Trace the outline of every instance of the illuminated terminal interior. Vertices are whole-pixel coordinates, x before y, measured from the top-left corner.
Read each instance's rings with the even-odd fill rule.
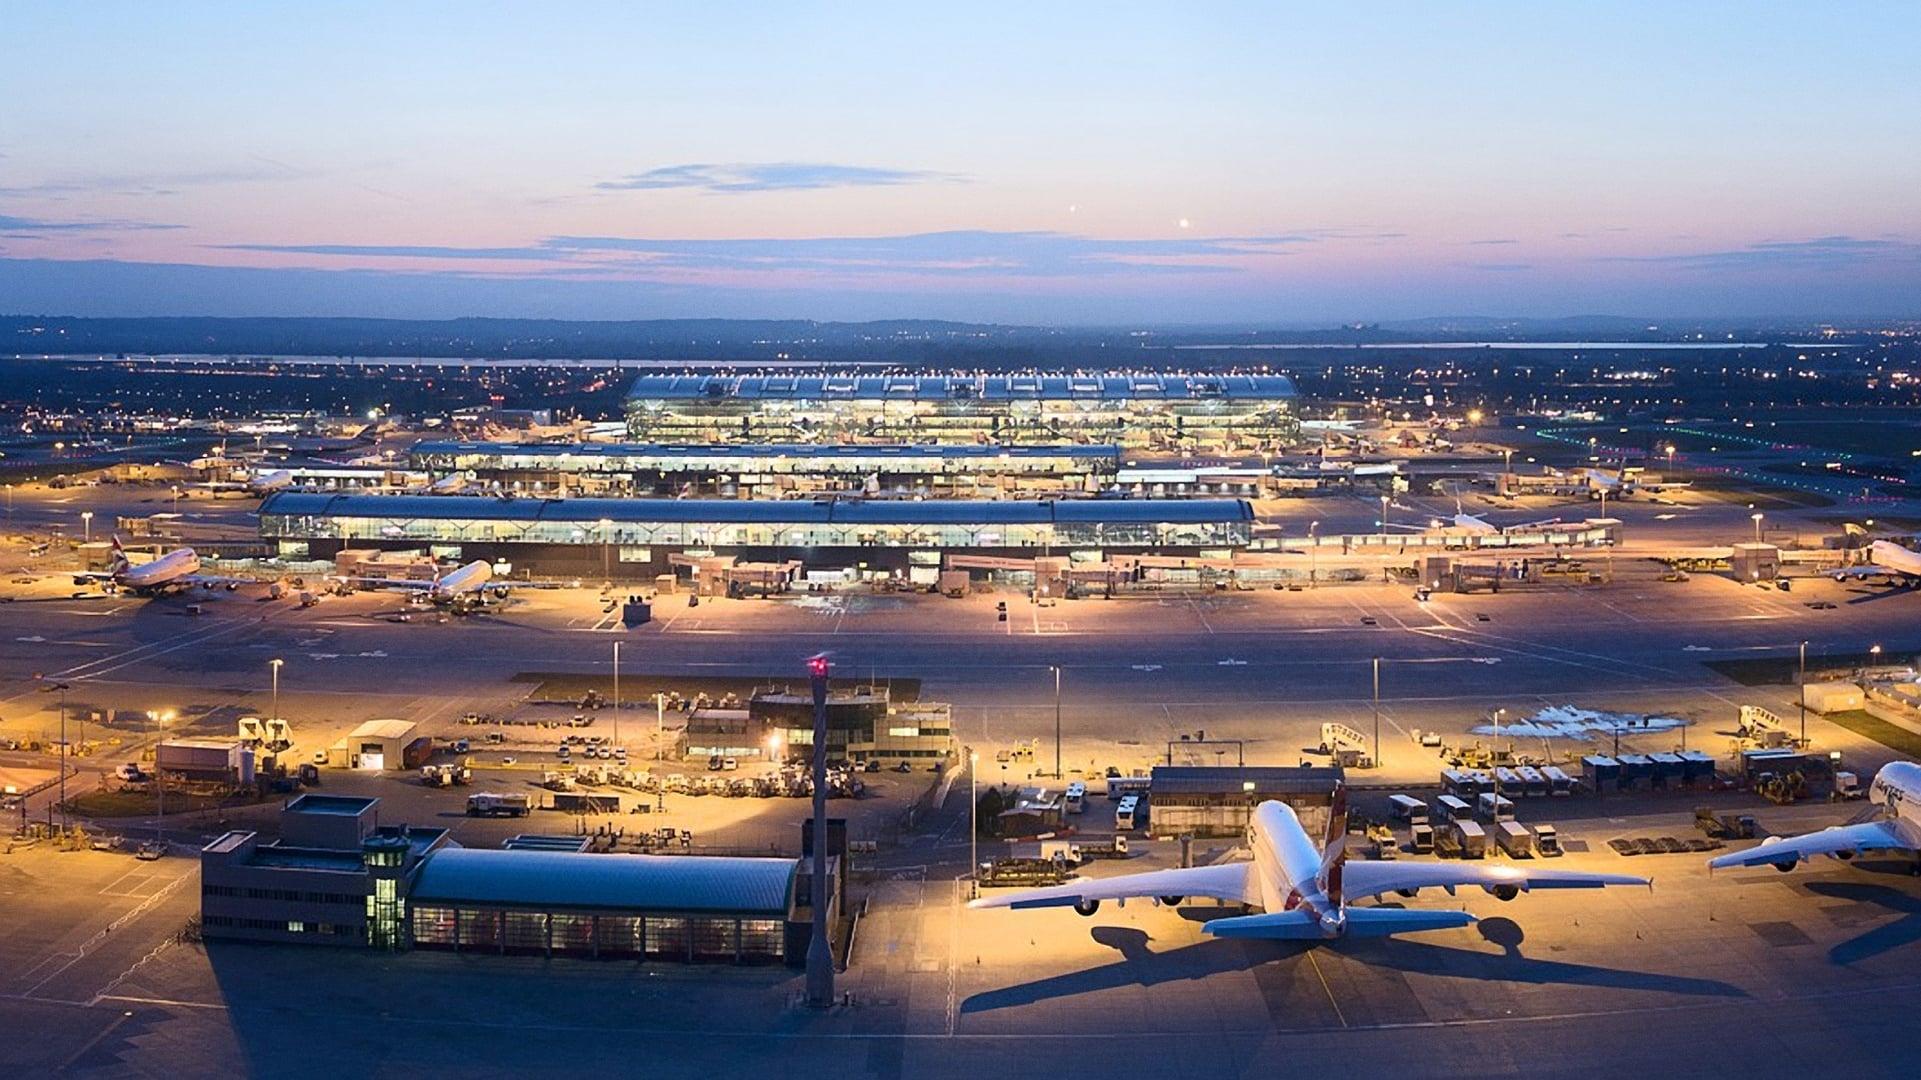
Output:
[[[834,374],[643,374],[629,387],[627,423],[633,439],[669,443],[746,442],[862,442],[1030,445],[1062,443],[1106,444],[1163,450],[1265,451],[1293,444],[1299,436],[1294,383],[1280,375],[1099,372],[1083,374],[838,375]]]
[[[882,491],[950,498],[1092,493],[1113,479],[1120,461],[1120,449],[1110,445],[826,445],[795,443],[696,445],[577,443],[558,444],[426,441],[410,450],[412,466],[439,481],[451,477],[487,488],[518,492],[629,496],[717,495],[724,497],[777,497],[831,491]]]
[[[670,572],[673,556],[725,554],[760,560],[794,559],[819,567],[866,565],[905,568],[913,556],[957,552],[1029,556],[1105,550],[1168,554],[1227,552],[1247,547],[1253,539],[1254,511],[1244,500],[944,500],[537,499],[280,492],[262,502],[260,532],[286,558],[329,558],[346,548],[422,548],[447,559],[486,558],[538,573],[593,573],[629,577]]]

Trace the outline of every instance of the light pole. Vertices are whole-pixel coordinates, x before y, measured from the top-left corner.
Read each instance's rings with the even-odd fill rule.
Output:
[[[1388,514],[1391,498],[1389,494],[1381,494],[1380,499],[1381,508],[1380,517],[1380,532],[1384,537],[1388,532]]]
[[[621,746],[619,727],[621,701],[619,675],[619,666],[621,642],[616,639],[613,643],[612,656],[613,691],[613,737],[615,746]]]
[[[1764,517],[1763,513],[1758,511],[1750,516],[1754,526],[1754,539],[1757,544],[1761,542],[1761,524]]]
[[[71,752],[66,733],[67,705],[67,694],[70,685],[62,681],[49,688],[60,693],[60,734],[61,752],[58,799],[60,803],[62,826],[68,822],[65,791],[68,762]]]
[[[970,859],[968,873],[970,880],[975,878],[978,873],[978,810],[977,777],[979,753],[970,750],[968,754],[970,786]]]
[[[655,695],[657,714],[656,760],[664,760],[664,707],[665,693],[657,691]]]
[[[91,543],[91,521],[94,516],[94,512],[90,510],[84,510],[80,515],[83,521],[83,543]]]
[[[275,729],[279,726],[280,715],[278,703],[280,670],[284,663],[284,658],[274,658],[269,661],[272,675],[272,704],[271,711]]]
[[[1798,694],[1800,719],[1800,737],[1803,747],[1807,746],[1806,727],[1806,700],[1805,696],[1806,676],[1806,652],[1808,641],[1802,640],[1799,646],[1799,690]]]
[[[603,549],[603,580],[611,580],[610,559],[612,520],[603,517],[598,523],[601,531],[601,545]]]
[[[1059,780],[1064,776],[1062,762],[1061,683],[1062,672],[1060,665],[1047,665],[1054,676],[1054,703],[1056,766],[1054,777]]]
[[[1380,669],[1381,659],[1377,656],[1372,660],[1373,676],[1373,740],[1375,756],[1375,768],[1383,768],[1382,751],[1380,736]]]
[[[834,991],[834,970],[827,925],[828,907],[826,807],[827,703],[829,662],[825,656],[817,655],[808,660],[814,709],[812,768],[813,790],[811,888],[810,906],[812,918],[811,936],[806,959],[806,984],[808,1005],[819,1008],[831,1007]]]
[[[1318,544],[1316,535],[1319,523],[1317,520],[1310,522],[1308,530],[1310,562],[1310,577],[1309,588],[1315,587],[1317,577]]]

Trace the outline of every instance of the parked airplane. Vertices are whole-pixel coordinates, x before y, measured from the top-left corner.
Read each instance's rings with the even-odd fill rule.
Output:
[[[290,470],[280,469],[262,472],[257,470],[245,480],[217,481],[207,481],[194,486],[213,492],[236,491],[251,496],[263,496],[293,486],[294,478]]]
[[[1867,563],[1843,568],[1832,573],[1833,580],[1883,578],[1888,584],[1906,587],[1921,584],[1921,554],[1887,540],[1876,540],[1869,546]]]
[[[1650,884],[1642,877],[1503,865],[1389,861],[1349,862],[1345,850],[1346,818],[1344,790],[1337,787],[1327,845],[1312,842],[1293,810],[1281,801],[1266,801],[1256,807],[1246,836],[1253,860],[1200,867],[1163,870],[1103,879],[1084,879],[1057,886],[977,899],[968,905],[975,908],[1072,906],[1081,916],[1093,916],[1103,900],[1150,897],[1168,906],[1196,896],[1260,907],[1264,913],[1212,919],[1202,931],[1220,937],[1323,940],[1347,936],[1373,937],[1470,925],[1477,917],[1463,911],[1351,906],[1350,900],[1391,893],[1412,897],[1422,888],[1440,887],[1452,894],[1458,886],[1477,886],[1505,901],[1533,888],[1577,888]]]
[[[1649,482],[1641,478],[1639,474],[1630,475],[1624,466],[1612,472],[1591,468],[1583,471],[1592,497],[1598,498],[1602,491],[1616,498],[1625,498],[1637,492],[1657,494],[1672,490],[1683,490],[1691,487],[1693,482]]]
[[[107,572],[84,572],[73,576],[75,584],[99,583],[110,591],[123,590],[137,595],[150,596],[199,586],[208,589],[223,587],[232,592],[244,584],[254,584],[253,579],[204,574],[200,573],[201,561],[192,548],[179,548],[140,565],[133,565],[127,557],[119,538],[115,536],[112,543],[113,556]]]
[[[1876,774],[1869,791],[1870,802],[1882,808],[1881,820],[1833,827],[1795,837],[1769,837],[1753,848],[1717,857],[1709,861],[1710,869],[1769,866],[1786,873],[1815,854],[1846,860],[1861,852],[1880,851],[1921,852],[1921,765],[1911,762],[1891,762]],[[1915,868],[1921,873],[1921,861]]]
[[[492,565],[484,560],[476,560],[429,580],[357,577],[343,579],[353,586],[411,591],[420,601],[467,611],[484,605],[489,594],[504,600],[514,586],[509,583],[492,583]]]
[[[1431,535],[1488,536],[1530,532],[1560,523],[1560,518],[1555,518],[1504,526],[1497,525],[1479,516],[1466,513],[1457,498],[1457,513],[1448,519],[1435,518],[1426,526],[1404,525],[1390,525],[1389,528],[1405,528]]]

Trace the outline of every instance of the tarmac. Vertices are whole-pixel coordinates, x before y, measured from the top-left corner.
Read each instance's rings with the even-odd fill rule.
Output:
[[[271,816],[271,808],[174,821],[175,855],[150,863],[123,854],[16,844],[0,861],[0,1017],[16,1037],[0,1043],[0,1075],[507,1075],[538,1071],[689,1076],[1261,1075],[1316,1068],[1407,1076],[1633,1074],[1914,1076],[1921,1062],[1909,1039],[1921,927],[1921,887],[1902,861],[1817,862],[1796,873],[1705,871],[1705,855],[1617,856],[1605,841],[1623,835],[1691,835],[1693,795],[1675,793],[1523,805],[1523,820],[1556,822],[1577,849],[1561,863],[1647,874],[1653,890],[1416,897],[1410,906],[1459,905],[1483,918],[1469,929],[1315,947],[1215,940],[1199,933],[1213,907],[1104,906],[1098,914],[965,910],[967,784],[903,832],[901,813],[931,777],[891,777],[858,814],[893,842],[861,875],[866,902],[837,1008],[805,1009],[793,971],[214,945],[181,935],[197,905],[193,845],[210,830]],[[805,657],[826,650],[840,676],[918,679],[920,697],[953,703],[959,740],[982,753],[978,781],[1015,783],[1053,768],[1053,664],[1061,668],[1061,772],[1144,769],[1153,763],[1297,763],[1330,719],[1372,734],[1378,656],[1383,768],[1353,775],[1362,787],[1432,784],[1440,766],[1416,729],[1462,744],[1494,709],[1516,718],[1558,703],[1682,717],[1687,728],[1628,741],[1642,751],[1687,743],[1725,756],[1738,705],[1758,704],[1795,719],[1792,685],[1735,682],[1710,662],[1792,658],[1807,639],[1811,668],[1881,645],[1890,658],[1914,652],[1917,596],[1807,578],[1785,593],[1702,575],[1666,583],[1652,563],[1617,555],[1610,582],[1415,599],[1406,585],[1373,584],[1033,603],[1019,593],[657,602],[654,623],[623,630],[595,588],[527,591],[485,616],[395,622],[399,599],[368,593],[304,609],[245,590],[152,600],[73,597],[72,582],[8,583],[0,610],[0,736],[45,739],[59,731],[58,681],[68,684],[68,723],[119,714],[69,784],[87,785],[154,739],[145,711],[175,712],[180,730],[218,734],[240,713],[270,714],[270,659],[284,658],[279,699],[303,756],[366,719],[402,716],[435,736],[474,735],[461,713],[561,715],[526,698],[540,674],[612,675],[612,643],[622,642],[623,739],[640,758],[655,720],[650,688],[692,676],[802,681]],[[505,831],[559,831],[545,822],[467,823],[456,799],[406,778],[326,772],[323,790],[377,793],[410,821],[454,824],[463,843],[494,843]],[[706,800],[670,808],[717,846],[788,840],[800,800]],[[1862,804],[1773,807],[1730,793],[1711,798],[1785,834],[1849,820]],[[1808,734],[1866,775],[1894,754],[1813,716]],[[549,753],[538,737],[477,755],[485,784],[526,782],[500,755],[536,764]],[[1173,845],[1147,841],[1139,858],[1100,874],[1170,864]],[[45,769],[46,754],[0,754],[0,768]],[[997,762],[994,752],[1031,739],[1034,757]],[[1588,746],[1530,743],[1521,750],[1579,755]]]

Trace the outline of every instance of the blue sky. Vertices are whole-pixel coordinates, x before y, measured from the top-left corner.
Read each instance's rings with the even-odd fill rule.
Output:
[[[1378,4],[1341,11],[1274,4],[774,5],[13,4],[0,13],[0,311],[77,314],[928,317],[1056,323],[1306,323],[1448,314],[1921,317],[1921,82],[1895,44],[1921,37],[1921,7],[1909,4]]]

